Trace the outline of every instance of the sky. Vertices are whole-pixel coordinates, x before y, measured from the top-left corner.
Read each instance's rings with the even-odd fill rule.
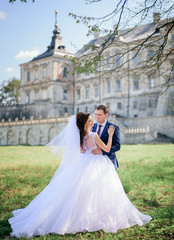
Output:
[[[95,16],[100,17],[111,12],[115,6],[115,1],[111,0],[103,0],[102,2],[93,4],[86,4],[84,0],[37,0],[33,3],[29,0],[28,3],[23,3],[18,0],[14,3],[8,3],[8,0],[0,0],[0,84],[2,84],[4,80],[8,80],[14,77],[20,78],[20,64],[30,61],[34,57],[45,51],[50,43],[54,28],[55,22],[55,10],[58,10],[57,21],[58,19],[58,25],[60,29],[63,42],[68,52],[74,53],[90,40],[94,36],[87,37],[87,28],[83,23],[77,24],[73,18],[69,16],[69,13],[86,16]]]
[[[57,18],[59,27],[61,31],[62,39],[67,51],[71,53],[74,53],[93,38],[93,36],[87,37],[87,27],[82,23],[77,24],[73,18],[69,16],[69,13],[73,13],[78,15],[94,17],[101,17],[106,15],[113,11],[116,5],[120,1],[116,0],[104,0],[91,4],[86,4],[85,0],[35,0],[34,4],[31,0],[26,3],[23,3],[18,0],[14,3],[11,3],[7,0],[0,0],[0,86],[6,79],[6,81],[14,77],[20,78],[20,64],[30,61],[36,56],[47,50],[47,46],[50,45],[55,23],[55,10],[58,10],[58,14]],[[112,19],[105,27],[112,28],[114,23]],[[131,7],[135,4],[135,0],[130,0]]]

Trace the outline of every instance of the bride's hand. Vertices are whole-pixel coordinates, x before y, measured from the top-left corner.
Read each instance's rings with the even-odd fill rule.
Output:
[[[102,150],[98,147],[97,148],[92,150],[91,153],[95,155],[101,155],[102,154]]]
[[[110,125],[108,129],[108,134],[111,136],[113,136],[115,129],[114,125]]]

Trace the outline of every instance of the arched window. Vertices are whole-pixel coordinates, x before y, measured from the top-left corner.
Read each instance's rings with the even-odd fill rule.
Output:
[[[48,133],[48,141],[49,141],[54,138],[57,134],[58,130],[56,129],[57,128],[53,126],[49,128]]]
[[[35,136],[35,135],[32,128],[29,128],[26,133],[26,143],[30,145],[34,145],[35,141],[36,141]]]
[[[9,130],[7,133],[7,145],[15,145],[15,134],[13,130]]]

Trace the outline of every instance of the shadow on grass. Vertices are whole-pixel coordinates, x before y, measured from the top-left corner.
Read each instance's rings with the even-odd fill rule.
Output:
[[[9,223],[8,220],[0,220],[0,239],[1,239],[6,236],[9,236],[11,231],[11,228]]]
[[[154,213],[154,218],[163,219],[168,219],[170,222],[171,223],[173,222],[174,214],[174,205],[170,205],[168,206],[160,207],[156,208],[156,211]]]
[[[146,206],[150,206],[159,207],[160,206],[157,200],[155,199],[150,199],[152,200],[144,199],[143,197],[143,201]]]
[[[126,194],[127,194],[131,191],[132,187],[132,186],[126,183],[123,183],[123,187]]]
[[[150,221],[150,225],[145,226],[146,229],[149,229],[149,231],[152,231],[155,233],[155,231],[161,231],[162,236],[166,238],[163,239],[174,239],[170,237],[172,233],[167,231],[166,227],[170,229],[172,225],[174,212],[174,206],[170,205],[169,206],[161,207],[153,207],[152,212],[152,217],[153,219],[151,223]],[[128,230],[124,229],[122,233],[122,230],[119,231],[116,236],[109,233],[106,235],[106,238],[100,238],[101,232],[102,231],[98,231],[93,233],[86,232],[88,233],[78,233],[74,235],[68,234],[64,234],[66,235],[62,236],[55,234],[49,234],[45,237],[37,236],[34,237],[34,239],[70,239],[68,240],[75,239],[109,239],[124,239],[125,234]],[[13,239],[9,237],[10,235],[11,229],[10,225],[7,220],[1,220],[0,223],[0,239]],[[138,230],[140,235],[142,230],[141,228],[136,228],[136,226],[135,226],[130,229],[135,229],[135,234]],[[130,233],[129,238],[126,237],[125,239],[134,239],[130,237],[133,234],[131,230]],[[118,238],[118,234],[119,232],[119,236],[123,236],[123,238]],[[150,234],[150,232],[146,233]],[[139,239],[143,239],[145,238],[141,238]],[[160,238],[158,239],[162,239],[164,238]],[[15,239],[17,238],[12,238]],[[22,238],[25,239],[27,238]],[[133,238],[136,239],[138,238]],[[151,238],[154,239],[156,238]]]
[[[145,165],[145,168],[140,165],[142,164],[138,164],[137,163],[136,168],[133,172],[133,175],[136,173],[136,177],[138,177],[143,180],[144,184],[146,183],[149,184],[149,182],[166,182],[174,180],[174,176],[173,167],[171,163],[169,162],[164,161],[163,163],[152,165]],[[137,168],[139,169],[139,172],[137,172],[136,171]]]

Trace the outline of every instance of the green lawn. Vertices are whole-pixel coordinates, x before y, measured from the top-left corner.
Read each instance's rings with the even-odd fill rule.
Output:
[[[152,239],[156,240],[169,239],[174,239],[174,235],[171,234],[174,232],[172,201],[172,192],[174,188],[173,184],[174,172],[174,145],[170,144],[162,145],[123,145],[121,150],[117,154],[120,166],[118,173],[128,197],[139,210],[146,214],[152,216],[153,220],[149,223],[141,227],[135,226],[128,229],[120,230],[115,234],[107,233],[100,231],[92,233],[79,233],[75,235],[66,235],[62,236],[51,234],[44,237],[35,237],[35,239],[64,239],[68,240],[73,239],[80,239],[84,240],[89,239],[132,240],[139,239],[148,240]],[[11,231],[10,225],[7,220],[12,216],[11,211],[20,208],[25,207],[48,183],[59,163],[58,159],[48,151],[48,149],[42,146],[6,146],[0,148],[1,183],[0,192],[1,199],[0,202],[0,239],[16,239],[9,236]]]

